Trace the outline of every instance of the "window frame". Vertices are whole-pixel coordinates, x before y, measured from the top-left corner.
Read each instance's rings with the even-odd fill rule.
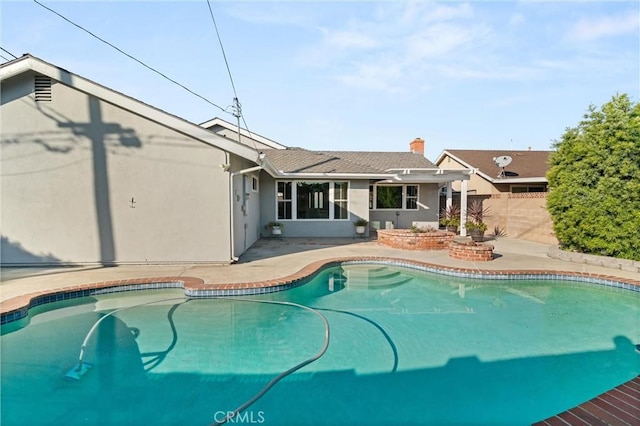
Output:
[[[275,216],[277,221],[296,221],[300,222],[317,221],[321,221],[325,222],[330,221],[342,222],[349,221],[351,216],[350,208],[350,181],[346,180],[305,180],[300,179],[296,180],[275,180],[275,199],[276,203],[275,210]],[[309,184],[329,184],[328,199],[328,218],[298,218],[298,183]],[[291,199],[278,200],[278,189],[280,184],[291,184]],[[279,202],[291,202],[291,219],[283,218],[279,216]],[[340,205],[335,202],[346,202],[347,217],[335,219],[335,208]],[[346,184],[346,200],[341,198],[335,200],[336,190],[335,183],[341,183]]]
[[[276,200],[275,212],[275,216],[277,220],[292,220],[295,212],[294,208],[294,192],[293,188],[295,187],[294,182],[290,181],[276,181],[275,202]],[[280,210],[280,206],[281,202],[284,206],[289,205],[289,211],[292,218],[281,218],[279,214]],[[280,184],[284,184],[282,201],[279,197],[279,189]],[[290,198],[285,198],[286,194],[286,187],[287,183],[290,187]]]
[[[510,184],[509,192],[514,194],[523,193],[543,193],[548,192],[548,188],[546,184]],[[527,189],[523,191],[515,191],[514,193],[514,188],[523,189]]]
[[[258,176],[254,174],[249,174],[249,175],[251,179],[251,191],[255,193],[259,193],[259,186],[260,188],[259,180]]]
[[[378,211],[419,211],[420,188],[420,184],[398,184],[376,183],[371,185],[370,186],[370,209]],[[402,187],[402,192],[401,207],[399,208],[391,207],[393,208],[377,208],[377,199],[378,195],[377,190],[378,187]],[[408,187],[416,187],[416,195],[408,196]],[[415,200],[415,208],[407,208],[407,199]]]

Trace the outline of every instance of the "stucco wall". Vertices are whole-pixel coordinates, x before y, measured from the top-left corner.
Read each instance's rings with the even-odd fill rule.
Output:
[[[396,228],[408,229],[412,226],[413,222],[428,222],[434,227],[438,228],[438,213],[439,203],[438,184],[425,183],[419,184],[418,205],[418,210],[371,210],[370,215],[371,221],[380,221],[380,226],[383,230],[387,221],[393,222],[393,226]]]
[[[232,157],[230,173],[233,173],[233,178],[232,193],[234,241],[233,251],[235,257],[238,257],[254,244],[260,237],[260,212],[261,206],[260,193],[263,189],[260,183],[260,171],[242,172],[243,170],[247,170],[253,168],[254,164],[249,161],[236,157]],[[258,184],[257,191],[252,188],[252,178],[258,179]]]
[[[491,194],[501,192],[494,185],[475,173],[470,175],[470,178],[467,183],[467,189],[470,194]],[[467,167],[446,155],[438,166],[443,169],[466,169]],[[452,185],[453,190],[458,192],[461,191],[461,183],[458,181],[454,181]]]
[[[226,161],[224,152],[60,83],[52,84],[53,102],[35,102],[33,96],[33,76],[24,74],[2,83],[1,120],[2,260],[4,264],[75,263],[229,262],[230,256],[228,176],[219,165]]]
[[[262,236],[267,237],[271,236],[270,231],[265,225],[271,221],[277,220],[284,224],[283,237],[350,237],[355,235],[355,229],[353,222],[360,217],[369,219],[368,201],[369,197],[369,180],[349,180],[349,208],[350,218],[346,220],[314,220],[310,219],[300,220],[280,220],[276,219],[277,214],[276,207],[276,189],[275,180],[265,172],[261,172],[261,189],[260,193],[261,203],[261,229]]]

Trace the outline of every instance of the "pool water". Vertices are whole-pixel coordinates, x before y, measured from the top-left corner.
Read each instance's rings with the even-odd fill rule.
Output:
[[[633,346],[640,341],[638,292],[576,282],[544,281],[491,281],[445,277],[397,267],[377,265],[344,266],[325,270],[307,284],[284,292],[249,297],[256,300],[293,302],[316,308],[330,323],[330,346],[323,357],[282,380],[230,424],[390,425],[395,424],[531,424],[579,404],[640,374],[640,355]],[[181,299],[182,289],[100,295],[32,309],[27,327],[5,326],[1,340],[1,424],[6,425],[37,425],[214,424],[262,389],[273,377],[319,352],[324,342],[324,324],[316,314],[293,306],[220,299]],[[64,380],[65,374],[76,364],[83,339],[96,321],[113,310],[130,306],[104,319],[89,340],[85,360],[94,365],[76,382]]]

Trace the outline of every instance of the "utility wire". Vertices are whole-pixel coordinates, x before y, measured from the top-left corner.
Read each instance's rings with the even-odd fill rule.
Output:
[[[185,90],[224,112],[228,112],[225,109],[209,100],[203,96],[195,92],[178,82],[174,80],[157,70],[148,65],[109,42],[101,38],[90,31],[72,21],[54,10],[41,3],[37,0],[32,0],[37,4],[53,13],[78,28],[84,31],[92,36],[142,65],[148,69],[156,73]]]
[[[236,90],[230,69],[225,52],[214,16],[212,8],[209,0],[207,2],[210,13],[219,43],[228,73],[231,83],[234,95],[236,99],[238,98]]]
[[[1,47],[0,46],[0,50],[1,50],[10,55],[15,59],[19,58],[12,53],[5,49]]]
[[[255,150],[258,151],[254,138],[247,125],[245,118],[242,114],[241,107],[235,86],[221,38],[214,15],[211,5],[210,0],[207,0],[207,3],[213,24],[219,43],[230,80],[234,95],[234,104],[233,106],[235,110],[234,116],[238,119],[238,142],[240,142],[241,136],[241,129],[239,123],[241,118],[252,142]]]

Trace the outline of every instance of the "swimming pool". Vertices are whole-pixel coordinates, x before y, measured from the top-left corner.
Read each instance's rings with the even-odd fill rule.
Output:
[[[291,302],[312,307],[329,320],[330,345],[323,357],[283,379],[231,423],[268,424],[529,424],[574,406],[640,374],[640,355],[633,349],[638,340],[639,292],[579,282],[527,280],[494,281],[449,277],[386,265],[346,265],[325,269],[307,284],[282,292],[250,297],[260,301]],[[2,338],[2,424],[211,424],[259,392],[275,376],[318,353],[324,345],[325,325],[315,313],[294,306],[223,299],[183,299],[184,291],[176,289],[99,295],[41,306],[31,311],[29,326],[13,331],[6,325]],[[86,360],[94,366],[75,383],[62,379],[78,359],[79,348],[91,327],[108,313],[129,306],[103,319],[87,344]]]

